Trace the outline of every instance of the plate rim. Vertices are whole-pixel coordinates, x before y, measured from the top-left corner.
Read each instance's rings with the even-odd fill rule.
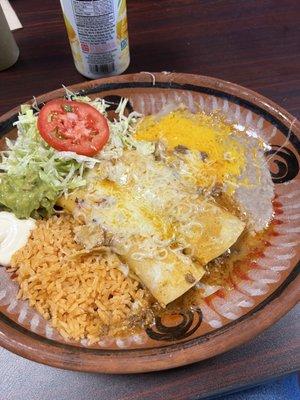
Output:
[[[213,331],[206,341],[201,340],[201,336],[186,341],[155,348],[114,350],[102,349],[86,349],[74,346],[66,345],[57,346],[58,342],[37,335],[15,323],[1,313],[0,324],[0,345],[17,354],[37,362],[65,369],[92,372],[119,373],[128,373],[147,372],[172,368],[202,360],[227,351],[251,339],[274,323],[294,306],[299,300],[299,293],[296,288],[300,283],[300,261],[277,289],[262,302],[242,316],[242,320],[238,319],[225,325],[221,330]],[[295,120],[293,116],[274,102],[255,92],[242,86],[215,78],[192,74],[170,73],[136,73],[84,82],[67,87],[74,91],[82,90],[87,91],[96,90],[100,87],[110,91],[109,85],[118,84],[122,85],[126,82],[147,88],[151,87],[155,88],[156,81],[167,83],[170,89],[181,89],[173,86],[178,83],[188,85],[191,80],[196,87],[204,87],[213,89],[236,97],[263,110],[273,118],[277,118],[285,128]],[[11,130],[11,122],[20,107],[16,107],[0,116],[0,131]],[[64,94],[64,89],[62,88],[41,95],[36,98],[38,102],[46,101]],[[296,120],[293,130],[299,134],[294,136],[299,142],[300,130],[300,122]],[[252,321],[256,320],[255,326],[248,330],[246,329]],[[292,143],[299,153],[298,143]],[[19,327],[17,336],[13,324]],[[45,342],[32,337],[34,334]],[[9,337],[14,334],[19,340]],[[268,299],[278,292],[274,299]],[[233,338],[240,331],[237,340]],[[97,350],[96,354],[88,350]],[[220,347],[215,351],[216,344]],[[55,346],[57,353],[52,351]],[[268,312],[271,317],[266,318]],[[211,349],[211,342],[215,342]],[[62,349],[60,355],[58,348]],[[54,347],[52,342],[57,343]]]

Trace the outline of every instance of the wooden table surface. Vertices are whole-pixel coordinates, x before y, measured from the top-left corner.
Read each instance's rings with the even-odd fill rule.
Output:
[[[245,1],[237,0],[127,0],[131,56],[131,63],[127,72],[150,71],[170,71],[194,73],[217,77],[246,86],[265,95],[285,108],[296,117],[300,117],[300,26],[299,22],[300,4],[299,0],[249,0]],[[296,333],[299,328],[299,307],[292,311],[278,323],[250,343],[219,357],[187,367],[172,371],[135,377],[131,376],[113,377],[103,376],[96,379],[95,375],[88,376],[67,372],[57,375],[50,373],[53,369],[23,360],[6,352],[0,355],[13,364],[9,380],[6,371],[0,369],[1,390],[7,391],[6,385],[12,386],[14,374],[17,380],[20,374],[17,363],[28,371],[33,370],[47,381],[52,376],[66,377],[70,385],[74,380],[74,388],[81,382],[74,396],[74,400],[86,398],[87,388],[94,387],[94,394],[103,399],[194,399],[255,384],[300,368],[299,343]],[[67,85],[86,80],[74,67],[58,0],[10,0],[24,27],[14,33],[21,52],[19,60],[11,69],[0,72],[0,114],[36,95],[58,88],[62,83]],[[38,397],[27,396],[31,399],[65,398],[56,385],[48,398],[41,392]],[[26,381],[28,388],[38,384],[29,375]],[[22,399],[10,388],[11,399]],[[99,378],[101,389],[96,384]],[[0,368],[5,368],[1,361]]]
[[[143,0],[127,0],[131,56],[131,63],[127,72],[152,71],[172,71],[193,73],[217,77],[243,85],[257,91],[275,101],[297,117],[300,115],[300,40],[300,26],[299,22],[300,4],[298,0],[279,1],[275,0]],[[62,83],[67,85],[86,80],[75,70],[58,0],[12,0],[11,2],[22,22],[24,28],[14,33],[20,49],[20,58],[17,64],[0,75],[0,114],[32,97],[60,87]]]

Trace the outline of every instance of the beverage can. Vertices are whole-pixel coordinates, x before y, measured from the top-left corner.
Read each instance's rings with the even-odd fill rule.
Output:
[[[105,76],[118,75],[125,71],[129,65],[130,59],[127,23],[126,0],[60,0],[67,32],[76,68],[83,75],[89,78],[94,79]]]

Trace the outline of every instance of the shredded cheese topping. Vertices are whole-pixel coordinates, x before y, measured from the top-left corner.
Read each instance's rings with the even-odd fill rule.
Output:
[[[86,223],[99,225],[112,236],[118,253],[126,252],[132,245],[139,243],[138,250],[133,256],[137,259],[150,258],[163,259],[167,257],[166,248],[179,255],[188,250],[192,256],[198,253],[195,238],[202,243],[201,251],[205,254],[213,254],[218,247],[230,241],[231,230],[240,230],[242,224],[232,219],[217,207],[213,208],[210,203],[213,190],[218,189],[218,183],[230,196],[242,184],[247,185],[247,175],[242,179],[247,160],[247,148],[243,139],[244,135],[222,119],[220,115],[193,114],[184,109],[178,109],[166,115],[157,117],[151,116],[143,118],[127,139],[131,141],[122,148],[122,153],[115,159],[103,157],[94,169],[88,173],[87,179],[90,183],[81,195],[85,202],[74,207],[69,207],[75,215]],[[147,152],[141,151],[137,143],[151,144]],[[156,153],[158,142],[163,142],[160,154]],[[259,145],[250,151],[259,151]],[[203,261],[211,258],[204,254]],[[115,143],[108,144],[114,150]],[[225,226],[228,232],[221,233]],[[220,242],[222,236],[225,243]]]

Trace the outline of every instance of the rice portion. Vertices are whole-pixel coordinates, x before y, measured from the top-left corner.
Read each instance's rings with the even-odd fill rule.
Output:
[[[74,241],[74,231],[75,223],[71,216],[55,216],[45,221],[38,221],[37,226],[26,245],[13,256],[11,267],[15,274],[15,280],[19,283],[20,287],[18,298],[29,299],[29,305],[33,307],[58,330],[63,337],[77,340],[88,339],[90,343],[94,343],[104,336],[116,336],[150,318],[149,312],[151,300],[148,290],[142,289],[137,281],[126,275],[126,268],[115,254],[105,251],[86,253],[80,245]]]

